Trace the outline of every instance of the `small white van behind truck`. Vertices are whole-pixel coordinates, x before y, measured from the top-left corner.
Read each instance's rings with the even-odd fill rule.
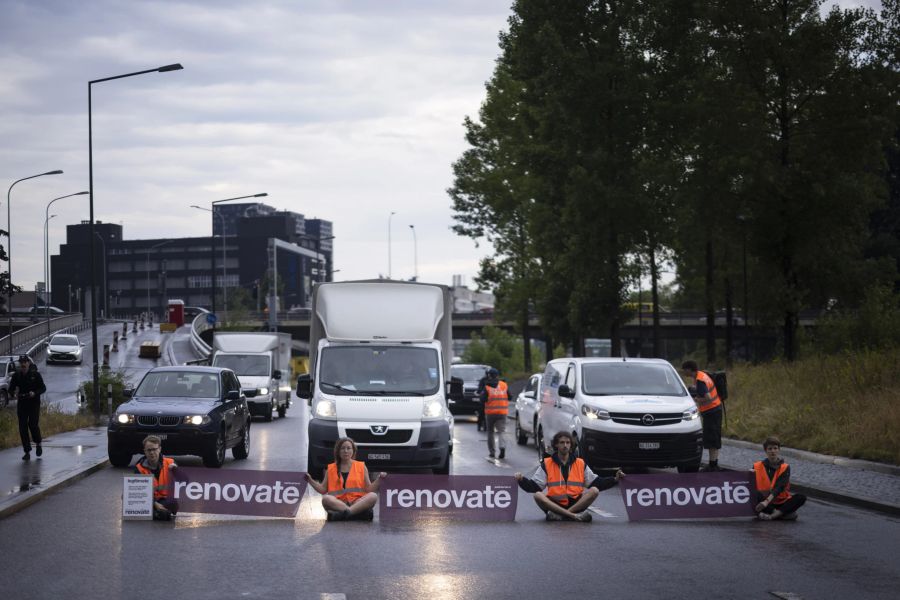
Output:
[[[231,369],[238,377],[251,414],[261,416],[267,421],[272,421],[272,411],[276,409],[280,417],[284,417],[290,404],[291,358],[291,337],[289,333],[267,332],[219,332],[214,335],[213,346],[213,355],[211,365]]]
[[[426,468],[441,474],[448,474],[452,447],[453,419],[447,407],[450,362],[452,305],[449,290],[441,285],[376,280],[319,284],[314,288],[310,333],[310,374],[298,377],[297,395],[309,401],[312,408],[309,426],[308,471],[317,478],[333,459],[333,447],[339,437],[350,437],[359,445],[358,459],[367,462],[370,468]],[[456,397],[462,393],[461,381],[455,380],[451,393]]]

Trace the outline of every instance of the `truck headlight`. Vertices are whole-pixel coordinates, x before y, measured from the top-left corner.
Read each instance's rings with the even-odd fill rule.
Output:
[[[699,418],[699,413],[698,408],[694,407],[683,412],[682,417],[684,421],[690,421]]]
[[[328,399],[320,399],[315,406],[315,415],[319,417],[328,418],[333,418],[336,416],[336,412],[334,400]]]
[[[184,423],[191,425],[203,425],[209,423],[211,419],[208,415],[191,415],[184,417]]]
[[[134,415],[122,413],[119,413],[116,418],[117,422],[121,424],[133,424],[135,419]]]
[[[437,397],[426,400],[423,409],[423,418],[440,418],[443,414],[443,403],[440,398]]]
[[[268,387],[262,387],[258,389],[258,394],[261,395],[266,395],[270,392],[269,391]]]
[[[608,411],[586,405],[582,405],[582,411],[583,415],[589,419],[610,420],[610,416]]]

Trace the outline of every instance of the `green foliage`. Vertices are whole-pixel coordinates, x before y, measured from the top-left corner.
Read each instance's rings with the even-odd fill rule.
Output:
[[[493,366],[499,370],[502,378],[509,380],[530,376],[532,374],[525,370],[523,358],[523,339],[494,326],[483,329],[483,337],[473,332],[471,342],[467,347],[462,357],[463,361],[468,363],[485,364]],[[544,361],[543,355],[536,345],[532,345],[532,355],[535,359],[535,365],[541,365]]]
[[[91,414],[71,414],[63,412],[59,406],[42,403],[39,422],[42,434],[45,438],[60,433],[86,427],[90,427],[98,424]],[[15,409],[0,409],[0,450],[19,446],[21,442],[18,430],[18,421]]]
[[[888,285],[868,287],[863,301],[857,310],[834,310],[820,321],[816,329],[814,337],[815,349],[822,352],[833,354],[848,350],[886,350],[900,347],[900,298]]]
[[[123,396],[123,390],[132,385],[123,372],[119,371],[103,370],[101,369],[99,377],[100,398],[101,412],[106,412],[107,406],[108,386],[112,384],[113,412],[121,404],[129,400]],[[81,383],[78,390],[86,400],[86,401],[81,411],[89,413],[93,411],[93,380],[88,380]]]

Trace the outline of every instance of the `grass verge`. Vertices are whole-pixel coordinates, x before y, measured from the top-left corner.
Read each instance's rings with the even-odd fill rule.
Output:
[[[49,437],[55,434],[82,428],[94,426],[97,422],[93,415],[87,414],[71,414],[62,412],[57,406],[42,405],[39,423],[43,438]],[[0,450],[20,446],[21,442],[18,429],[18,421],[15,406],[0,410]]]
[[[737,366],[729,372],[729,393],[725,435],[759,443],[769,434],[778,435],[785,446],[833,455],[900,464],[900,348],[895,350],[855,352],[841,355],[812,357],[793,363],[774,363],[752,366]]]

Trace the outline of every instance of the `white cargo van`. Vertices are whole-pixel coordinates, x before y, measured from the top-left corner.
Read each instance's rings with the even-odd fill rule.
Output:
[[[540,405],[536,438],[539,454],[552,453],[551,440],[558,431],[566,431],[576,436],[578,453],[594,468],[633,467],[676,467],[684,473],[699,469],[702,453],[702,431],[699,413],[680,376],[667,361],[655,359],[591,358],[564,358],[549,361],[540,384]]]
[[[231,369],[238,377],[251,414],[261,416],[267,421],[272,421],[272,411],[276,409],[280,417],[284,418],[290,405],[291,357],[291,337],[289,333],[266,332],[217,332],[214,337],[213,346],[212,366]]]
[[[437,473],[448,474],[452,449],[453,419],[447,407],[451,341],[451,297],[447,288],[439,285],[376,280],[317,284],[314,288],[310,332],[310,374],[298,377],[297,395],[309,401],[312,408],[309,425],[308,471],[316,477],[334,460],[333,447],[339,437],[351,437],[358,445],[358,459],[368,462],[369,468],[425,468]],[[456,398],[462,391],[461,381],[455,380],[452,392]]]

